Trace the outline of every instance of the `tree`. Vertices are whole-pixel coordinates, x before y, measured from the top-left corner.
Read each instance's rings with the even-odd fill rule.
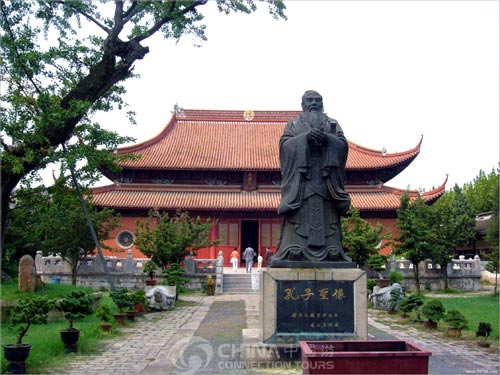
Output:
[[[447,265],[451,261],[454,249],[460,244],[472,241],[475,237],[475,215],[470,205],[461,188],[455,184],[453,191],[445,193],[434,205],[430,207],[431,213],[429,227],[432,235],[433,249],[431,258],[440,265],[444,278],[444,288],[448,289]]]
[[[117,169],[113,162],[121,156],[109,152],[128,139],[106,130],[91,120],[96,112],[122,108],[126,105],[121,97],[125,90],[123,82],[133,76],[134,65],[148,54],[149,48],[141,44],[156,33],[161,33],[166,38],[180,39],[184,34],[191,34],[206,41],[200,9],[208,0],[184,1],[115,1],[111,3],[88,0],[30,1],[0,1],[0,12],[2,77],[5,89],[0,98],[0,143],[2,150],[1,186],[2,242],[12,193],[21,181],[34,177],[38,171],[52,162],[66,161],[71,165],[76,165],[76,161],[83,161],[79,170],[80,181],[95,179],[100,168]],[[217,0],[218,11],[228,14],[235,12],[251,13],[256,10],[256,0]],[[261,0],[269,6],[270,14],[276,19],[285,18],[283,0]]]
[[[430,222],[429,216],[431,211],[420,196],[410,203],[410,197],[408,193],[404,193],[401,199],[401,203],[397,213],[396,225],[399,229],[399,236],[395,239],[394,250],[396,255],[403,255],[412,262],[415,282],[417,291],[417,295],[420,295],[420,282],[418,265],[422,261],[432,257],[432,247],[430,242],[431,234],[428,223]]]
[[[382,234],[383,226],[379,223],[374,227],[367,221],[361,218],[359,210],[353,207],[349,211],[348,216],[341,218],[342,226],[342,235],[343,233],[342,244],[346,251],[347,255],[351,257],[360,267],[363,267],[371,255],[378,253],[379,249],[378,247],[383,239],[388,238],[389,234],[384,235]]]
[[[174,264],[179,264],[190,252],[194,252],[198,249],[211,246],[218,242],[209,239],[209,233],[214,223],[209,219],[203,222],[199,216],[195,219],[191,218],[187,212],[180,212],[171,217],[166,213],[161,213],[152,209],[149,213],[149,218],[154,219],[154,226],[151,228],[150,221],[142,220],[138,220],[135,235],[135,244],[138,249],[164,270],[167,265]]]
[[[488,175],[481,169],[478,174],[471,183],[464,184],[463,189],[465,195],[475,214],[493,211],[496,202],[495,197],[495,192],[498,188],[499,184],[499,180],[498,171],[493,169]]]
[[[95,250],[95,244],[86,224],[86,219],[78,198],[74,190],[70,189],[59,180],[55,185],[46,190],[40,188],[24,190],[18,194],[18,204],[12,212],[16,221],[11,223],[7,228],[6,239],[5,243],[10,262],[17,262],[18,258],[28,252],[34,257],[36,250],[40,250],[46,255],[50,253],[57,253],[72,266],[72,283],[75,284],[80,260]],[[101,239],[107,238],[110,232],[118,226],[118,216],[110,209],[98,209],[88,202],[87,207],[95,230]],[[21,245],[23,241],[27,244],[17,249],[16,247]]]
[[[488,263],[485,268],[490,272],[495,272],[495,281],[494,294],[498,293],[497,292],[497,288],[499,268],[499,198],[499,191],[500,189],[497,183],[494,190],[494,195],[492,211],[492,217],[488,225],[487,233],[485,238],[489,245],[490,245],[491,251],[487,256]]]

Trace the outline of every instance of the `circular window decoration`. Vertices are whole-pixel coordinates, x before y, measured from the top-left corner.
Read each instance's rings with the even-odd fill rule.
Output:
[[[116,241],[119,246],[123,248],[129,248],[133,245],[134,241],[134,237],[133,233],[127,230],[126,230],[119,232],[116,238]]]

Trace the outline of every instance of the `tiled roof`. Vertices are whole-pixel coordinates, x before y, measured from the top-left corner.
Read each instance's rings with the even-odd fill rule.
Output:
[[[131,146],[119,148],[118,154],[130,154],[141,156],[134,160],[123,161],[119,163],[123,168],[143,169],[230,170],[274,170],[279,171],[278,143],[286,122],[291,118],[299,115],[301,111],[253,111],[254,117],[250,122],[244,119],[244,111],[181,110],[175,112],[170,121],[158,135],[147,141]],[[388,168],[399,165],[408,164],[419,154],[422,138],[417,146],[408,151],[390,154],[366,148],[349,141],[350,148],[347,163],[347,170],[367,170]],[[349,138],[348,130],[345,137]]]
[[[232,211],[276,211],[280,201],[281,195],[280,190],[261,192],[247,192],[229,188],[224,189],[196,190],[172,190],[156,185],[119,184],[93,189],[93,201],[97,206],[118,209],[142,209],[153,208],[169,210],[181,209],[187,210]],[[383,210],[395,210],[399,207],[401,195],[406,191],[383,186],[379,187],[369,186],[365,187],[356,187],[352,189],[347,188],[352,200],[353,205],[362,211]],[[427,202],[433,202],[443,194],[446,182],[438,188],[422,194],[422,198]],[[407,190],[414,199],[419,193],[413,190]]]

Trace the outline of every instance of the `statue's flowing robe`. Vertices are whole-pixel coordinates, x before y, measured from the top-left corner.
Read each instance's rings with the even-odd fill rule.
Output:
[[[350,197],[344,190],[345,178],[345,168],[348,152],[348,143],[339,124],[334,120],[327,117],[323,120],[327,140],[323,145],[316,147],[311,146],[306,137],[311,128],[301,116],[290,120],[287,124],[280,140],[280,161],[282,177],[281,187],[282,195],[278,213],[284,216],[280,242],[273,260],[303,260],[314,261],[346,259],[341,244],[341,230],[339,217],[343,215],[350,209]]]

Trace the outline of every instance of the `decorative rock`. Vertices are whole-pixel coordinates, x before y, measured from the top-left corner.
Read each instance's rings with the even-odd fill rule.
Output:
[[[148,301],[148,305],[151,309],[158,310],[167,310],[174,306],[175,301],[176,297],[176,286],[157,286],[153,288],[146,292],[146,297]]]
[[[20,292],[34,292],[36,283],[36,275],[34,259],[29,255],[24,255],[20,260],[19,264],[18,273],[18,287]]]
[[[388,310],[390,306],[391,292],[395,289],[399,289],[400,293],[400,297],[403,298],[404,295],[402,290],[402,286],[398,283],[394,283],[387,287],[380,288],[376,286],[373,288],[373,292],[371,296],[372,303],[374,308],[384,309]]]

